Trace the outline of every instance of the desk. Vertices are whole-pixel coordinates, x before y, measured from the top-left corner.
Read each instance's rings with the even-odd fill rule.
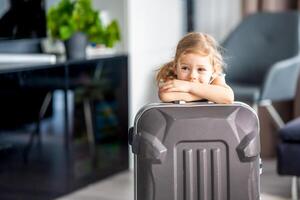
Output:
[[[127,55],[111,55],[97,58],[81,60],[75,60],[60,62],[53,64],[10,64],[0,67],[0,93],[3,92],[17,93],[19,91],[29,90],[36,91],[51,91],[61,89],[64,91],[64,102],[65,132],[65,143],[68,145],[70,138],[69,123],[68,112],[69,114],[68,98],[67,91],[81,92],[81,98],[87,98],[92,100],[92,104],[96,100],[106,99],[111,102],[115,102],[118,106],[115,110],[117,117],[118,125],[121,131],[117,130],[118,134],[121,134],[121,138],[127,143],[128,115],[128,91],[127,86],[128,82],[127,77]]]

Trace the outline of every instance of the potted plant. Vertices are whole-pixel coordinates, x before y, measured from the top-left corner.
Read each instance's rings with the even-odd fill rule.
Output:
[[[113,47],[120,39],[120,33],[118,24],[116,20],[114,20],[106,26],[103,25],[101,20],[99,17],[99,11],[94,10],[92,7],[92,0],[62,0],[56,5],[52,6],[49,10],[47,14],[47,24],[49,36],[54,39],[65,41],[66,51],[68,58],[81,58],[85,57],[85,49],[88,42],[105,45],[107,47]]]

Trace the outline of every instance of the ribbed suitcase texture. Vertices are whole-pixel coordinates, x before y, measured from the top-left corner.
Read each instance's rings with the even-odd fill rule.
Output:
[[[257,116],[253,109],[245,104],[237,102],[231,105],[200,103],[174,104],[154,104],[146,106],[140,110],[136,117],[132,135],[132,150],[135,155],[135,200],[258,200],[260,195],[259,186],[260,181],[259,168],[260,170],[259,161],[260,145],[259,136],[259,124]]]

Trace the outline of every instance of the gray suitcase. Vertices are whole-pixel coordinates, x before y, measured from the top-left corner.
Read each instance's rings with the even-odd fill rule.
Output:
[[[246,104],[236,102],[230,105],[202,103],[170,104],[166,103],[152,104],[143,107],[136,116],[134,126],[130,131],[129,142],[132,146],[132,150],[134,154],[135,184],[135,200],[258,200],[260,196],[260,155],[259,123],[258,118],[254,110]]]

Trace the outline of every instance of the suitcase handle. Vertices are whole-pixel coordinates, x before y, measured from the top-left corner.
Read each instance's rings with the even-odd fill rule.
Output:
[[[255,134],[255,132],[251,132],[242,139],[240,143],[237,147],[236,149],[240,160],[243,162],[250,162],[254,160],[259,156],[260,150],[259,135]]]
[[[186,102],[187,101],[179,100],[175,100],[177,101],[172,101],[172,103],[177,104],[185,104]]]
[[[184,104],[194,102],[194,103],[197,102],[205,102],[209,103],[211,102],[205,99],[202,100],[190,101],[179,100],[173,101],[170,103],[179,104]]]
[[[133,135],[134,127],[130,127],[128,131],[128,141],[129,145],[132,145],[133,139]]]
[[[153,163],[162,163],[165,159],[167,152],[167,148],[163,145],[159,139],[151,134],[146,132],[142,132],[138,134],[134,134],[132,129],[131,128],[130,133],[131,140],[132,152],[135,154],[140,156],[145,159],[152,160]]]

